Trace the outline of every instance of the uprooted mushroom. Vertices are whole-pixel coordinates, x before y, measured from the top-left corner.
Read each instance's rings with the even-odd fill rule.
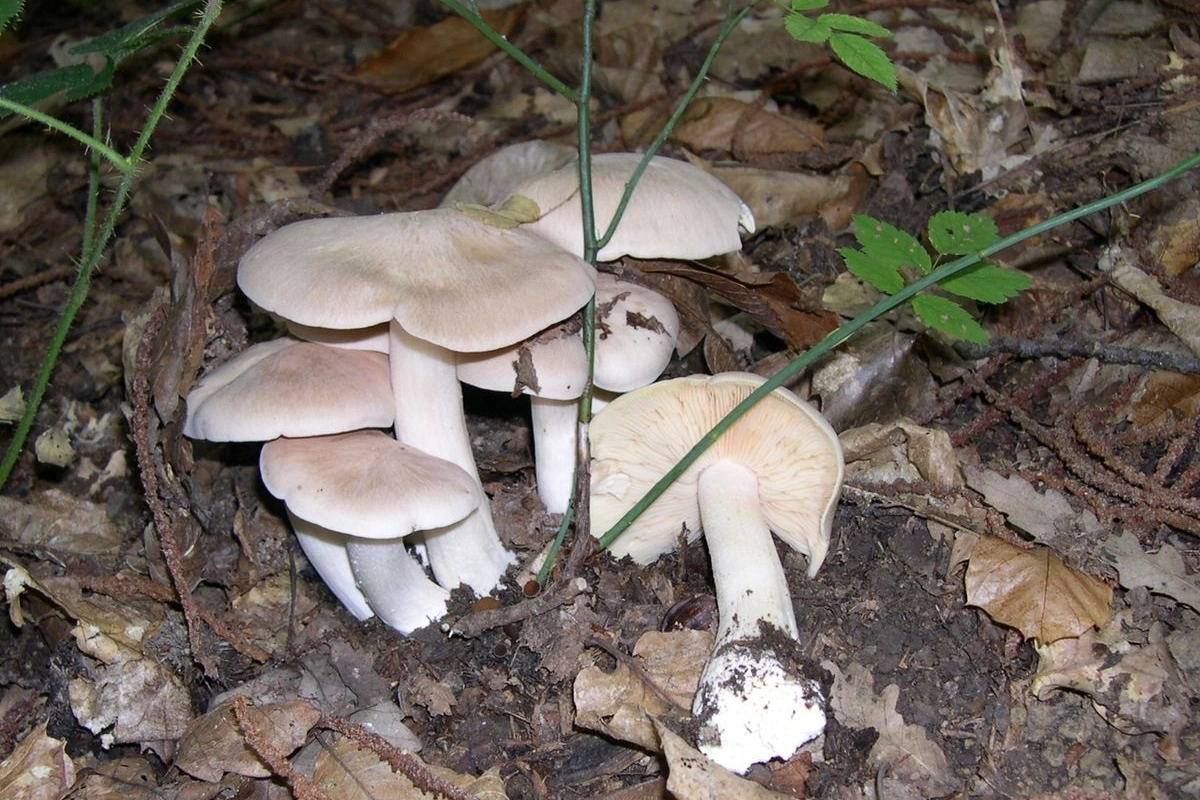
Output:
[[[756,762],[790,757],[797,748],[824,732],[824,696],[819,682],[807,670],[797,644],[799,633],[790,594],[771,532],[808,558],[808,576],[815,575],[825,558],[844,470],[840,445],[834,431],[814,409],[785,390],[775,390],[733,425],[613,543],[612,554],[647,564],[673,548],[681,528],[694,536],[703,530],[712,565],[719,616],[714,652],[704,671],[692,710],[699,722],[698,744],[702,752],[733,771],[743,772]],[[733,407],[764,382],[757,376],[739,373],[671,379],[620,396],[592,421],[591,527],[597,536],[607,531]]]

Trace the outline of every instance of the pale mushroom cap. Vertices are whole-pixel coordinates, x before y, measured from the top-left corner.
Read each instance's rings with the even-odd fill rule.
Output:
[[[657,379],[670,362],[680,330],[680,319],[672,302],[665,296],[646,287],[620,279],[607,273],[597,275],[597,299],[600,327],[596,349],[594,382],[598,388],[615,392],[627,392],[646,385]]]
[[[256,243],[241,257],[237,282],[248,297],[263,308],[302,325],[326,328],[363,328],[396,319],[409,334],[457,352],[476,352],[497,349],[528,337],[574,313],[586,303],[594,291],[595,270],[585,262],[526,230],[495,228],[451,208],[373,216],[306,220],[280,228]]]
[[[288,319],[286,323],[289,335],[302,340],[321,344],[328,347],[355,350],[366,350],[381,353],[388,353],[389,323],[379,324],[364,328],[333,329],[302,325]]]
[[[483,494],[472,477],[459,467],[404,445],[381,431],[358,431],[328,436],[272,440],[262,447],[260,469],[265,486],[273,495],[283,500],[292,514],[330,530],[363,538],[396,539],[414,532],[442,527],[463,519],[479,506]]]
[[[613,238],[598,252],[599,261],[613,261],[625,255],[641,258],[700,259],[741,249],[740,230],[751,234],[755,228],[752,212],[732,190],[703,170],[684,161],[655,156],[642,175]],[[573,161],[555,170],[533,178],[519,185],[513,193],[533,199],[542,213],[541,218],[524,226],[577,255],[582,255],[582,230],[577,162]],[[614,216],[621,196],[642,156],[631,153],[598,154],[592,157],[592,190],[597,232],[601,236]]]
[[[379,353],[336,349],[318,344],[283,338],[254,345],[206,374],[187,397],[187,415],[183,430],[188,437],[216,441],[263,441],[282,436],[313,436],[363,428],[385,428],[393,425],[394,407],[387,356]]]
[[[576,150],[572,145],[542,140],[532,140],[499,148],[473,165],[454,185],[439,203],[440,208],[451,207],[456,203],[472,203],[486,206],[505,200],[519,184],[529,178],[552,170],[574,159]]]
[[[500,391],[530,395],[555,400],[572,400],[582,395],[588,372],[586,354],[578,333],[563,332],[559,335],[549,334],[502,350],[459,356],[456,369],[460,381],[490,391]]]
[[[596,293],[599,318],[595,372],[595,387],[614,392],[626,392],[654,381],[666,367],[672,356],[680,328],[680,321],[673,304],[664,296],[648,288],[602,272],[596,278]],[[461,382],[487,390],[520,393],[553,400],[570,400],[581,396],[587,377],[587,358],[580,334],[550,331],[532,340],[493,352],[467,354],[458,358],[457,371]]]
[[[628,555],[640,563],[648,563],[672,549],[683,524],[695,536],[701,529],[695,485],[705,466],[729,458],[757,472],[762,513],[772,531],[787,544],[808,556],[812,575],[825,558],[844,470],[841,448],[834,431],[815,410],[787,390],[777,390],[763,399],[707,450],[671,487],[616,540],[610,550],[618,557]],[[608,531],[702,437],[737,404],[765,381],[748,373],[725,373],[715,376],[694,376],[663,381],[620,396],[593,418],[590,429],[592,458],[591,527],[597,537]]]

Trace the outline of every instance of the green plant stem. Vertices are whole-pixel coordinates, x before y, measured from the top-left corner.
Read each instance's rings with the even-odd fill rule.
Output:
[[[586,0],[582,25],[580,85],[576,97],[578,169],[583,240],[582,257],[591,265],[596,266],[598,250],[591,176],[590,102],[592,84],[594,27],[597,11],[596,0]],[[576,506],[581,490],[586,491],[588,455],[588,429],[591,417],[595,355],[597,306],[594,292],[583,310],[581,336],[585,350],[588,376],[580,399],[577,426],[577,453],[573,485],[576,487],[554,541],[537,575],[539,584],[544,586],[576,516]]]
[[[88,134],[71,125],[32,107],[0,97],[0,107],[19,115],[40,123],[57,132],[72,138],[90,150],[101,155],[123,174],[127,174],[133,171],[136,162],[126,158],[107,145],[97,137]]]
[[[78,274],[32,386],[26,408],[14,431],[14,437],[0,462],[0,486],[6,484],[25,444],[61,351],[77,314],[88,296],[92,277],[111,239],[137,177],[136,165],[140,164],[152,136],[185,74],[195,59],[207,33],[220,15],[223,0],[207,0],[203,9],[174,69],[168,78],[155,104],[149,112],[140,135],[131,148],[127,161],[130,167],[124,170],[115,190],[107,213],[94,236],[85,233]],[[98,196],[101,189],[97,180],[91,184],[92,195]]]
[[[440,0],[441,4],[470,24],[482,35],[525,68],[552,90],[574,103],[578,103],[578,93],[550,73],[496,30],[477,12],[457,0]]]
[[[627,183],[614,215],[605,232],[598,240],[597,250],[602,249],[613,237],[634,190],[646,168],[674,130],[706,80],[712,65],[721,48],[729,37],[745,18],[763,0],[753,0],[734,14],[732,0],[728,0],[723,24],[707,53],[706,57],[686,92],[676,105],[671,115],[646,150]]]
[[[1170,170],[1118,193],[1056,216],[1011,235],[978,253],[962,257],[933,271],[928,275],[908,285],[896,294],[884,298],[867,310],[831,333],[749,395],[723,418],[615,524],[599,538],[598,546],[606,549],[689,468],[694,464],[701,455],[761,399],[776,389],[792,381],[817,360],[843,343],[864,326],[898,307],[923,291],[1003,250],[1065,224],[1140,196],[1200,165],[1200,152]]]

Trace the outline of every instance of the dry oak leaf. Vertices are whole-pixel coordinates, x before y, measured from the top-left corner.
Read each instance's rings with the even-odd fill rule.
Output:
[[[1016,628],[1027,638],[1035,639],[1044,644],[1066,637],[1077,637],[1094,627],[1102,626],[1108,619],[1112,596],[1112,588],[1098,579],[1069,568],[1048,548],[1023,549],[994,537],[981,537],[969,557],[965,578],[967,603],[981,608],[997,622]]]
[[[886,779],[884,797],[931,797],[944,795],[954,790],[958,784],[945,754],[921,725],[907,723],[896,708],[901,689],[893,682],[877,694],[874,689],[874,679],[868,668],[856,662],[849,665],[844,672],[833,662],[826,660],[820,664],[834,676],[830,695],[830,707],[839,722],[844,726],[861,729],[874,728],[879,735],[869,754],[870,764],[875,765],[887,764],[891,766]]]
[[[495,51],[495,46],[479,34],[469,22],[457,16],[451,16],[430,26],[410,28],[388,44],[378,53],[363,62],[354,73],[356,79],[366,85],[388,94],[402,94],[428,84],[478,63]],[[482,10],[482,17],[490,27],[505,36],[513,32],[524,11],[524,3],[504,10]]]
[[[784,800],[793,796],[774,792],[755,782],[741,777],[718,765],[692,747],[656,718],[654,724],[668,768],[667,790],[675,800],[727,800],[732,797],[741,800]]]
[[[312,777],[314,785],[328,797],[340,800],[425,800],[444,794],[422,791],[404,775],[397,772],[376,753],[347,738],[341,738],[322,748],[316,758]],[[451,785],[462,793],[484,800],[506,800],[507,795],[497,767],[478,777],[456,773],[448,769],[427,765],[416,756],[405,754],[417,771],[425,772],[436,781]]]
[[[271,770],[246,741],[245,735],[237,721],[231,701],[222,704],[194,720],[181,738],[174,764],[183,771],[199,779],[213,783],[220,781],[226,771],[258,779],[272,776]],[[289,754],[305,743],[309,730],[320,720],[321,712],[305,700],[292,700],[274,704],[246,707],[246,713],[256,729],[277,752]]]
[[[65,742],[47,735],[45,722],[27,735],[0,765],[0,797],[28,800],[58,800],[69,791],[76,778],[74,763],[65,753]]]
[[[1145,587],[1154,593],[1167,596],[1200,612],[1200,581],[1195,574],[1189,573],[1182,556],[1177,549],[1165,544],[1156,553],[1148,553],[1143,550],[1137,536],[1125,530],[1120,537],[1112,537],[1102,545],[1103,551],[1108,554],[1118,570],[1120,584],[1127,589]]]

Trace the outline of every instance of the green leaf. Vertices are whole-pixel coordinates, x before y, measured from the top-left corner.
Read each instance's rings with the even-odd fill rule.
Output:
[[[973,266],[954,276],[943,281],[939,285],[951,293],[979,301],[993,304],[1002,303],[1030,287],[1032,283],[1030,277],[1021,272],[989,263],[984,263]]]
[[[873,37],[888,38],[892,36],[892,32],[885,27],[866,19],[845,14],[831,13],[821,14],[819,19],[833,30],[864,35]]]
[[[928,253],[917,239],[899,228],[866,215],[856,215],[852,218],[855,235],[867,256],[895,270],[904,267],[911,267],[922,275],[928,274],[932,267],[932,262]]]
[[[0,33],[7,29],[20,15],[22,11],[24,0],[0,0]]]
[[[827,7],[830,0],[792,0],[791,5],[791,10],[795,12],[802,12],[815,10]]]
[[[895,66],[887,55],[879,46],[857,34],[847,33],[833,33],[829,38],[829,43],[836,56],[851,70],[862,76],[875,81],[894,92],[898,87],[898,76]]]
[[[822,23],[819,18],[814,19],[800,14],[794,13],[787,15],[784,19],[784,27],[788,34],[798,42],[821,44],[828,40],[832,32],[830,28]]]
[[[921,295],[913,298],[912,305],[915,314],[930,327],[950,336],[985,345],[989,338],[985,330],[959,305],[953,300],[936,295]]]
[[[999,232],[993,219],[983,211],[970,214],[952,211],[944,211],[936,214],[929,220],[928,229],[930,243],[937,252],[943,255],[965,255],[981,251],[999,241]]]
[[[103,56],[103,62],[95,66],[79,63],[41,72],[0,87],[0,97],[36,108],[60,94],[68,101],[82,100],[104,91],[111,86],[118,65],[128,57],[166,37],[179,33],[187,33],[190,29],[183,27],[173,27],[162,30],[154,30],[165,20],[171,16],[199,5],[199,0],[186,0],[141,18],[118,29],[81,43],[70,50],[70,54],[79,56],[98,54]],[[0,110],[0,120],[11,116],[11,112]],[[0,28],[4,10],[0,6]],[[0,0],[4,4],[12,0]]]
[[[838,251],[843,257],[850,272],[860,279],[886,294],[893,295],[904,287],[904,281],[896,266],[872,258],[865,252],[846,247],[842,247]]]
[[[0,87],[0,97],[26,106],[35,106],[59,94],[72,98],[76,92],[92,85],[97,73],[89,66],[82,64],[76,64],[35,74]],[[0,109],[0,120],[12,115],[10,111]]]

